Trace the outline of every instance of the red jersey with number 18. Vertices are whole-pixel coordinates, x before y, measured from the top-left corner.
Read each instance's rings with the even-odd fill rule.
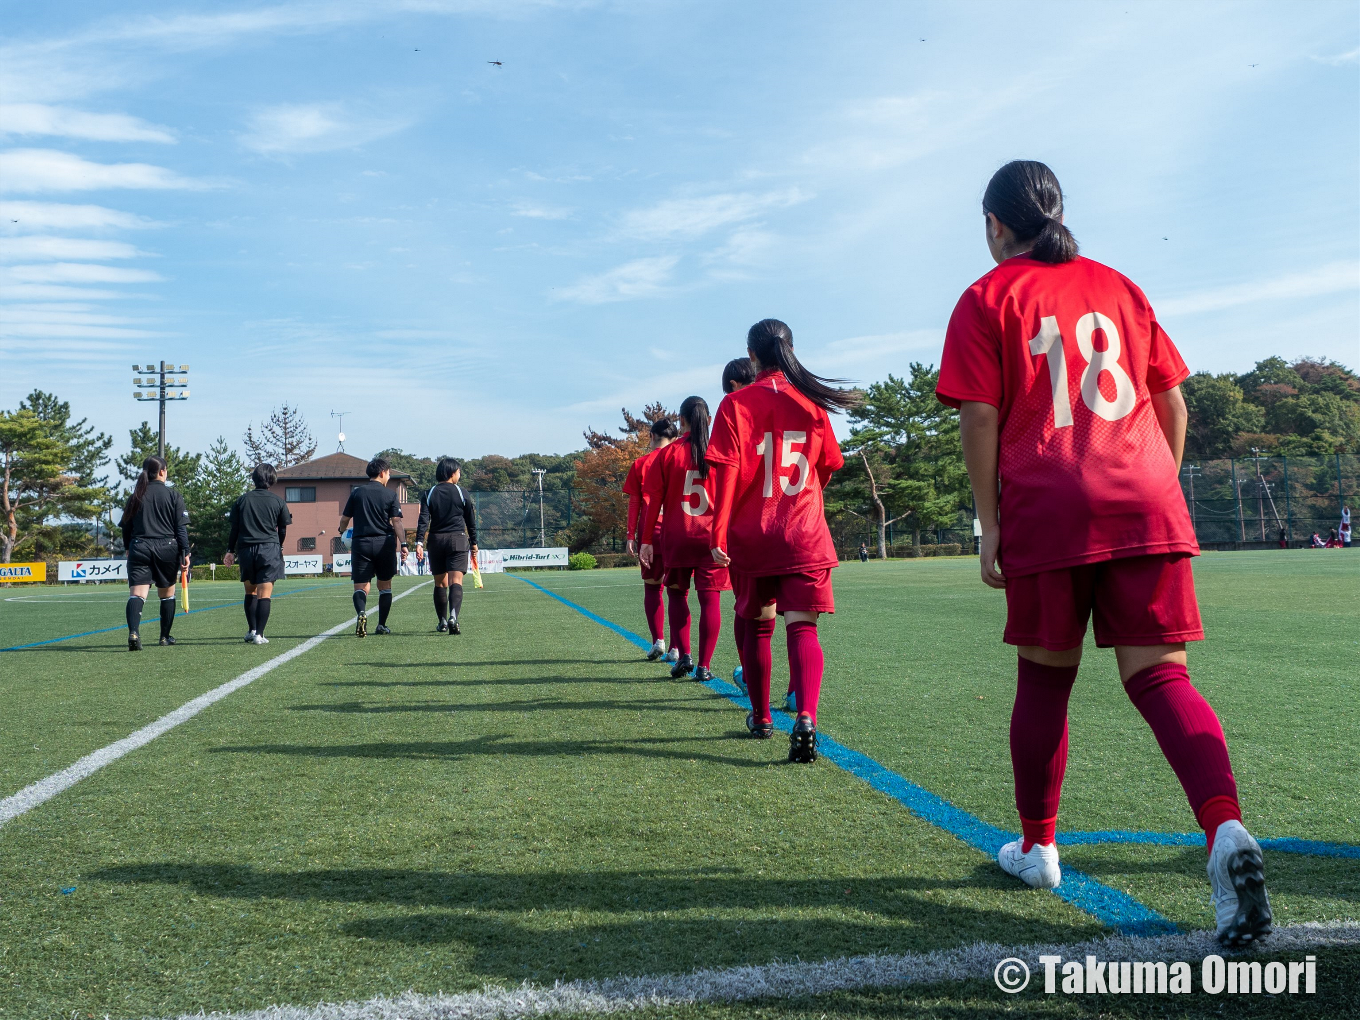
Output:
[[[712,564],[710,541],[715,500],[715,471],[709,470],[707,479],[703,479],[694,465],[692,449],[685,434],[657,453],[643,474],[646,509],[640,534],[659,534],[664,543],[666,567],[684,568]],[[657,528],[658,517],[662,523]]]
[[[1190,374],[1140,289],[1116,271],[1083,257],[1061,264],[1044,263],[1025,254],[1009,258],[963,293],[948,325],[936,394],[941,401],[956,408],[964,401],[986,402],[999,408],[1001,566],[1004,573],[1016,576],[1128,556],[1199,552],[1171,452],[1152,406],[1151,395],[1174,388]]]
[[[753,383],[724,398],[715,417],[706,458],[726,471],[736,471],[737,483],[733,505],[717,507],[712,541],[729,551],[734,568],[749,576],[771,576],[836,567],[838,558],[825,518],[822,491],[831,474],[843,465],[843,458],[826,412],[794,388],[779,369],[762,372]]]

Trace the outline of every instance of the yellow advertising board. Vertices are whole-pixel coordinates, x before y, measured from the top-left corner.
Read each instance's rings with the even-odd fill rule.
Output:
[[[0,583],[37,582],[44,582],[46,578],[46,562],[27,562],[25,563],[0,563]]]

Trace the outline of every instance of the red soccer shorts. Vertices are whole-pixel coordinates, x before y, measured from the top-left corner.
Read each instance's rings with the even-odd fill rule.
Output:
[[[834,613],[835,609],[831,578],[831,567],[817,570],[779,575],[754,577],[743,573],[735,573],[736,614],[748,619],[758,619],[765,606],[777,602],[777,612],[781,615],[788,611]]]
[[[728,569],[710,562],[693,567],[671,567],[666,570],[664,583],[668,587],[675,586],[688,591],[692,577],[696,591],[723,591],[733,589]]]
[[[1037,645],[1056,652],[1081,646],[1089,617],[1094,616],[1094,631],[1097,647],[1120,645],[1146,646],[1202,640],[1204,635],[1195,593],[1190,555],[1177,553],[1128,557],[1007,578],[1006,597],[1008,614],[1003,641],[1015,645]]]
[[[652,564],[650,568],[640,563],[641,578],[646,582],[660,583],[664,581],[666,570],[664,559],[664,551],[659,535],[654,539]]]

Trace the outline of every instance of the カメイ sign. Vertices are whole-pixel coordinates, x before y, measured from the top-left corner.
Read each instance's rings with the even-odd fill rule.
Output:
[[[26,563],[0,563],[0,583],[27,582],[42,582],[46,580],[46,562],[28,562]]]

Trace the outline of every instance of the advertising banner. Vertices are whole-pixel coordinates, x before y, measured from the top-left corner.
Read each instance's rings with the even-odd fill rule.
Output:
[[[323,556],[319,553],[299,555],[284,555],[285,575],[306,574],[321,574],[323,570]]]
[[[41,582],[46,581],[46,562],[25,562],[21,563],[0,563],[0,583]]]
[[[352,573],[352,553],[336,553],[332,555],[332,567],[333,573],[340,575],[347,575]]]
[[[479,550],[477,556],[478,567],[481,573],[504,573],[505,567],[501,550]]]
[[[109,559],[105,558],[76,561],[58,561],[58,582],[68,582],[127,581],[127,559]]]
[[[568,549],[564,547],[506,549],[498,550],[502,558],[505,570],[539,567],[566,567],[568,563]]]

